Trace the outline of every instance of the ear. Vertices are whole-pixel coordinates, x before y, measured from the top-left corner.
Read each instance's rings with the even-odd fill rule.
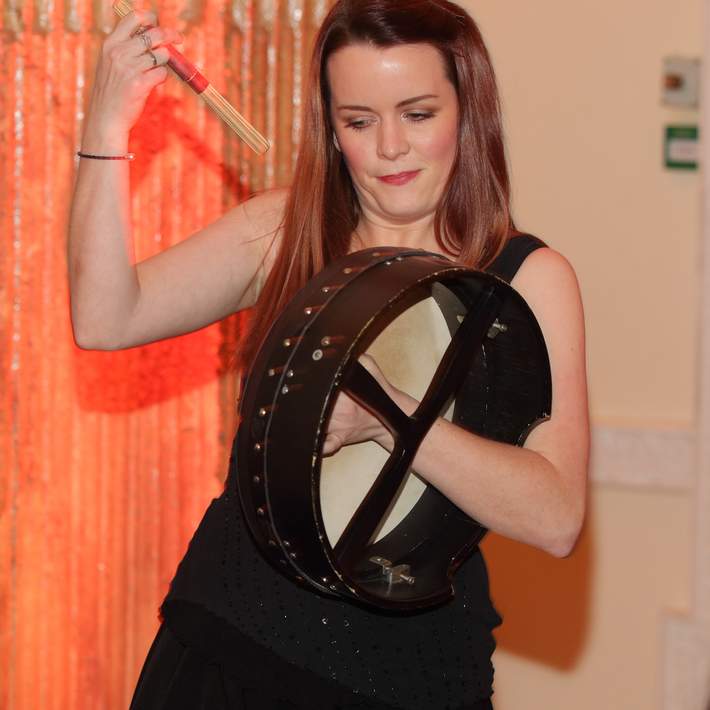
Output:
[[[341,149],[336,133],[333,130],[333,140],[335,147],[338,152],[342,152]]]

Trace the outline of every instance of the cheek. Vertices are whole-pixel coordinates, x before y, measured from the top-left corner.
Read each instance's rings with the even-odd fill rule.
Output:
[[[341,150],[347,166],[350,172],[354,177],[365,172],[367,164],[367,151],[360,141],[350,140],[346,137],[344,140],[340,140]]]
[[[458,131],[456,125],[452,125],[446,130],[438,133],[431,138],[427,146],[427,154],[429,158],[446,165],[444,167],[450,167],[456,155],[458,140]]]

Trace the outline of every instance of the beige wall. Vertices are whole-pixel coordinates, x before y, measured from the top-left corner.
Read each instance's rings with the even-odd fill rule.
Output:
[[[551,0],[512,4],[480,0],[464,2],[479,22],[493,54],[502,90],[515,191],[515,212],[521,227],[535,231],[568,256],[577,268],[585,296],[588,319],[591,388],[594,419],[637,423],[641,421],[688,425],[693,419],[694,364],[697,274],[695,269],[699,217],[699,175],[664,171],[661,164],[662,132],[665,122],[698,117],[660,105],[661,59],[668,54],[700,55],[702,47],[702,0],[599,2],[592,0]]]
[[[513,176],[515,216],[520,227],[538,234],[570,258],[580,277],[587,317],[591,406],[594,425],[628,430],[692,429],[696,416],[697,364],[696,360],[699,275],[696,264],[700,238],[700,175],[665,171],[662,165],[662,129],[667,122],[698,122],[697,113],[666,108],[660,103],[661,59],[669,55],[702,55],[703,7],[701,0],[603,2],[548,0],[531,3],[502,3],[491,0],[464,0],[463,4],[479,22],[494,59],[502,91]],[[690,603],[692,502],[689,488],[665,492],[644,485],[642,470],[631,477],[642,482],[634,487],[592,484],[587,529],[573,558],[560,562],[494,537],[487,541],[495,599],[508,621],[498,635],[496,710],[661,708],[662,620],[668,610],[686,611]],[[668,476],[672,487],[674,459],[669,455]]]

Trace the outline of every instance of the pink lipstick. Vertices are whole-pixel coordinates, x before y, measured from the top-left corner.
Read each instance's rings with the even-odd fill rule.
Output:
[[[414,170],[395,174],[382,176],[378,177],[379,180],[388,184],[395,185],[403,185],[414,179],[420,171],[418,170]]]

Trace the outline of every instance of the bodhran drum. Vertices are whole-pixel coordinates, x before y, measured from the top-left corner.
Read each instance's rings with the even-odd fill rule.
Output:
[[[504,281],[427,251],[386,247],[359,251],[331,263],[295,295],[266,336],[245,383],[236,442],[237,469],[236,484],[246,522],[265,557],[289,578],[318,592],[391,611],[411,611],[442,603],[453,595],[453,574],[485,534],[485,529],[410,469],[420,443],[438,416],[449,416],[454,423],[487,438],[521,446],[530,430],[549,416],[551,401],[550,369],[545,343],[537,322],[522,297]],[[322,448],[334,402],[341,389],[376,415],[393,434],[395,444],[391,454],[372,442],[343,447],[335,456],[323,457]],[[366,351],[373,356],[389,381],[421,402],[412,417],[404,414],[357,359]]]

